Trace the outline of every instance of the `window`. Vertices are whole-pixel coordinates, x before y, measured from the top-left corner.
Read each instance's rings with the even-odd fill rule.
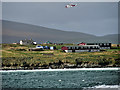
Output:
[[[78,47],[78,49],[81,49],[81,47]]]
[[[77,49],[77,47],[74,48]]]
[[[69,51],[69,49],[71,48],[67,47]]]

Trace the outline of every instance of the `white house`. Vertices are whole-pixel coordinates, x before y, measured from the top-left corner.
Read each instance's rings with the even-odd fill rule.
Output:
[[[26,40],[20,40],[20,45],[36,45],[38,43],[36,42],[31,39],[30,40],[24,39]]]

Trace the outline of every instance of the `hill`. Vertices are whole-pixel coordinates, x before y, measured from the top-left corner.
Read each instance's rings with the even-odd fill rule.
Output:
[[[23,39],[27,38],[25,39],[29,39],[33,38],[32,39],[37,41],[38,42],[44,42],[50,40],[48,41],[55,42],[60,42],[69,43],[86,42],[108,42],[117,43],[118,38],[117,37],[116,35],[109,35],[101,37],[100,37],[93,35],[80,32],[65,31],[61,30],[60,30],[49,28],[44,27],[40,26],[33,25],[21,23],[10,21],[3,20],[2,24],[2,28],[3,32],[2,30],[3,43],[8,43],[19,42],[19,40]]]

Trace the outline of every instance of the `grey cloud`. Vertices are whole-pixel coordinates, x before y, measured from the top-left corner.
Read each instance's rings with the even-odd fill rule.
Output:
[[[3,6],[3,19],[7,20],[21,22],[36,25],[42,26],[59,29],[66,30],[82,32],[89,33],[96,35],[103,35],[111,33],[117,33],[117,25],[118,13],[117,8],[118,10],[118,4],[114,2],[113,3],[109,2],[100,3],[90,2],[85,3],[81,2],[77,2],[78,5],[76,7],[67,9],[66,10],[65,5],[69,4],[67,2],[61,3],[53,3],[49,2],[45,3],[41,2],[37,3],[5,3],[4,1]],[[75,1],[74,3],[76,4]]]

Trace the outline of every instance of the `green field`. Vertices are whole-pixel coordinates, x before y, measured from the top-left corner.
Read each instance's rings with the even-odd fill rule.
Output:
[[[28,51],[29,48],[34,47],[36,46],[32,45],[26,46],[22,45],[6,44],[2,44],[2,56],[1,54],[2,60],[2,67],[5,68],[16,67],[14,68],[24,67],[28,67],[32,68],[37,67],[44,67],[49,66],[50,63],[59,63],[60,61],[64,64],[62,65],[78,65],[78,64],[82,66],[83,67],[91,67],[95,66],[106,67],[116,67],[120,66],[120,60],[119,56],[120,52],[119,51],[120,49],[117,49],[117,47],[114,47],[114,49],[111,49],[99,52],[90,52],[72,53],[66,53],[61,50],[60,50],[62,46],[66,46],[64,45],[54,45],[55,46],[56,46],[58,50],[53,50],[35,51]],[[49,46],[53,46],[53,45],[49,45]]]

